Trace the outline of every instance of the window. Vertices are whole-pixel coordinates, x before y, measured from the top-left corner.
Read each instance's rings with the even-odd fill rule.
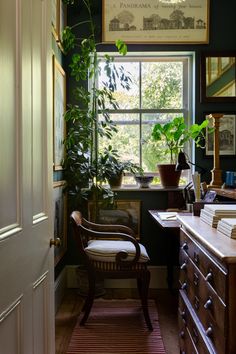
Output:
[[[119,68],[122,64],[131,79],[130,89],[126,90],[118,85],[114,95],[119,105],[119,109],[112,109],[112,107],[108,107],[111,118],[115,123],[117,127],[117,133],[114,134],[111,140],[104,137],[99,140],[99,148],[101,151],[110,144],[114,148],[118,150],[119,154],[123,160],[131,159],[134,163],[139,163],[146,173],[157,173],[156,163],[169,163],[171,157],[166,153],[162,143],[153,142],[151,138],[151,132],[155,123],[165,123],[173,119],[174,117],[183,116],[188,123],[192,106],[190,86],[192,78],[192,55],[150,55],[140,56],[132,54],[124,57],[119,56],[115,57],[115,65]],[[98,87],[102,87],[107,78],[103,74],[104,62],[101,55],[101,74],[99,78]],[[190,151],[186,152],[190,155]]]

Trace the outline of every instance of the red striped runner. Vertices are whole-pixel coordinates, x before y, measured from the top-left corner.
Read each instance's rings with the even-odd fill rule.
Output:
[[[158,316],[156,306],[153,300],[149,300],[149,310],[154,330],[152,332],[148,330],[143,317],[143,313],[138,300],[103,300],[99,299],[95,301],[88,320],[84,327],[79,326],[79,321],[74,328],[67,352],[67,354],[165,354],[165,351],[162,339],[158,320]]]

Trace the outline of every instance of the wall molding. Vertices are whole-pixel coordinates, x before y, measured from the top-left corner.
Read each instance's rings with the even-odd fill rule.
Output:
[[[67,288],[67,267],[65,267],[60,273],[56,279],[54,284],[55,308],[55,313],[57,312],[64,296]]]

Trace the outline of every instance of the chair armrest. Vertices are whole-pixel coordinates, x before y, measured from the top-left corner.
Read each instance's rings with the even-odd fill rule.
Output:
[[[140,246],[136,239],[132,236],[124,233],[116,232],[100,232],[85,228],[82,224],[78,226],[81,227],[83,234],[87,237],[94,239],[100,239],[98,238],[106,239],[110,239],[119,238],[126,241],[130,241],[134,245],[135,249],[135,253],[134,258],[130,261],[126,261],[124,260],[128,257],[128,253],[124,250],[120,250],[117,254],[116,257],[116,261],[120,266],[125,267],[129,267],[134,265],[139,261],[141,253]]]
[[[102,224],[94,223],[83,218],[83,225],[88,228],[96,231],[105,232],[118,232],[127,234],[132,236],[135,237],[135,234],[133,230],[129,227],[124,225],[108,224]]]

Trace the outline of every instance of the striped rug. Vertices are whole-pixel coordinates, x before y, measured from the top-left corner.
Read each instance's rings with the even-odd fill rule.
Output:
[[[79,320],[75,327],[68,347],[67,354],[165,354],[165,351],[162,339],[158,320],[158,316],[156,306],[154,300],[149,300],[149,309],[154,331],[147,330],[139,300],[107,300],[97,299],[95,301],[88,320],[84,327],[79,326]]]

